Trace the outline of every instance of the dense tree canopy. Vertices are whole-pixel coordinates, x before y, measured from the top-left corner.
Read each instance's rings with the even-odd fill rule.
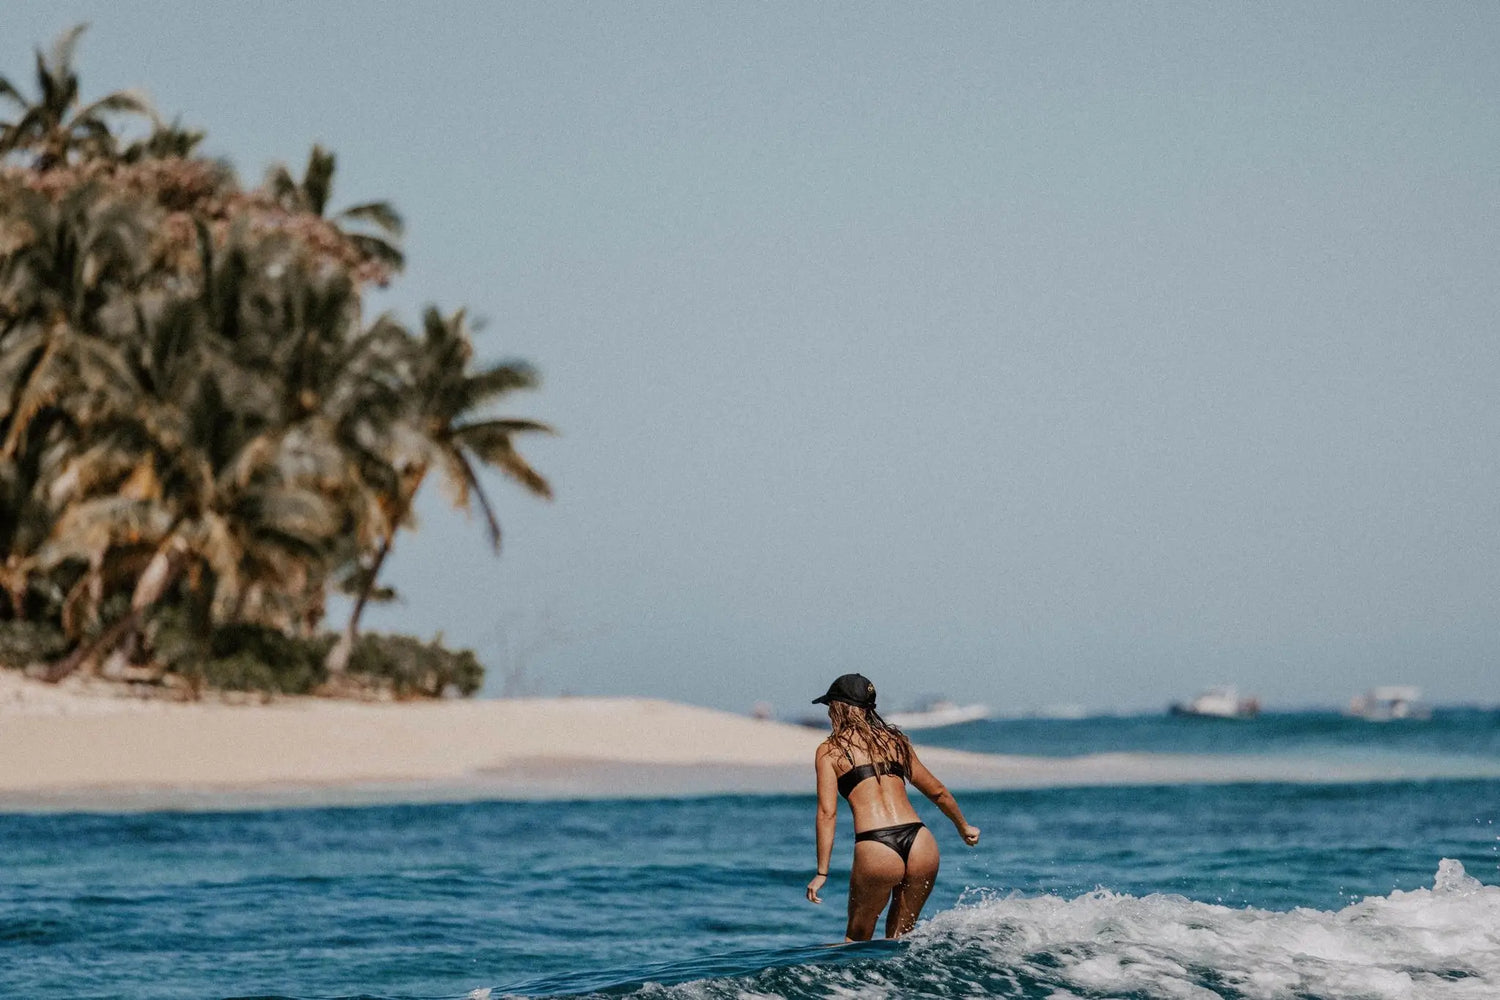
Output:
[[[335,158],[315,145],[301,178],[275,166],[260,187],[243,188],[228,164],[196,155],[204,133],[163,123],[139,94],[117,93],[84,103],[73,66],[78,27],[36,58],[34,99],[8,77],[0,77],[0,96],[12,117],[0,122],[0,630],[0,659],[45,657],[54,679],[85,665],[149,675],[193,674],[196,682],[248,685],[246,651],[285,639],[326,658],[326,668],[308,668],[302,689],[343,673],[362,647],[357,622],[400,529],[411,527],[414,496],[435,470],[460,507],[477,506],[497,551],[501,528],[477,470],[489,466],[538,496],[550,488],[514,447],[517,436],[548,429],[538,422],[497,416],[495,405],[537,381],[528,365],[478,363],[464,313],[429,308],[416,331],[389,315],[363,316],[362,290],[392,280],[402,268],[400,216],[383,201],[331,211]],[[320,632],[331,586],[355,595],[355,611],[338,644]],[[238,663],[226,676],[203,675],[204,663]]]

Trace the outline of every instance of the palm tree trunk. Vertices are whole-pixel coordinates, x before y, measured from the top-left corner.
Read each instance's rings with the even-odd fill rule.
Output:
[[[7,581],[6,591],[8,596],[13,619],[18,621],[25,619],[25,605],[26,589],[24,585],[13,581]]]
[[[50,665],[41,678],[47,682],[57,683],[74,672],[92,657],[108,652],[139,627],[145,608],[132,608],[129,612],[111,624],[92,641],[82,643],[64,658]]]
[[[139,629],[146,613],[177,580],[183,569],[183,563],[175,556],[181,552],[180,538],[159,549],[138,580],[130,611],[104,629],[92,642],[83,642],[68,655],[50,666],[42,678],[48,682],[57,683],[75,671],[92,657],[110,652],[124,639]]]
[[[330,675],[341,675],[345,673],[358,633],[359,621],[372,593],[383,563],[393,547],[394,531],[383,538],[375,559],[356,599],[349,619],[342,634],[325,659],[325,666]]]
[[[427,472],[424,466],[412,476],[407,485],[399,488],[397,515],[389,521],[389,530],[384,536],[369,573],[361,587],[345,629],[325,659],[325,667],[331,676],[341,676],[345,673],[358,635],[359,621],[379,578],[380,571],[393,546],[396,534],[410,512]]]

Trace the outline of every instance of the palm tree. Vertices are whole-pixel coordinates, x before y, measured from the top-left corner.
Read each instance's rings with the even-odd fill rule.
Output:
[[[33,421],[43,414],[66,414],[75,423],[86,422],[109,394],[128,384],[115,329],[122,317],[121,302],[140,282],[150,220],[136,204],[113,199],[94,184],[72,191],[57,206],[41,195],[19,189],[12,194],[12,219],[32,237],[0,261],[0,433],[0,460],[14,459]]]
[[[57,204],[38,193],[14,186],[5,191],[5,221],[23,237],[0,261],[0,470],[5,483],[0,553],[12,614],[22,617],[28,596],[40,582],[36,553],[58,513],[53,493],[59,468],[79,449],[91,426],[129,395],[132,380],[121,349],[122,300],[138,285],[152,216],[138,206],[111,198],[100,186],[91,184],[68,193]]]
[[[316,144],[312,147],[302,180],[295,179],[285,165],[277,165],[268,172],[265,186],[276,203],[289,212],[304,212],[327,220],[338,228],[364,258],[379,263],[392,272],[400,271],[404,265],[404,257],[398,245],[404,230],[403,221],[392,205],[384,201],[367,202],[345,209],[330,217],[327,212],[336,165],[336,155]]]
[[[0,76],[0,106],[15,105],[15,118],[0,125],[0,266],[0,617],[44,616],[76,645],[52,670],[54,680],[143,631],[150,618],[168,613],[205,631],[235,621],[308,631],[320,620],[331,580],[353,588],[356,604],[329,668],[341,671],[398,530],[411,525],[414,501],[430,471],[439,470],[460,508],[478,507],[497,552],[501,528],[477,469],[491,465],[535,495],[550,497],[550,486],[513,447],[516,435],[550,430],[536,421],[491,416],[490,405],[537,380],[523,364],[476,365],[464,315],[427,310],[419,335],[385,315],[366,327],[360,315],[362,284],[401,269],[401,219],[387,202],[371,202],[329,214],[335,156],[314,145],[301,179],[276,167],[262,190],[240,193],[230,168],[194,154],[204,133],[160,121],[137,93],[118,92],[84,105],[71,62],[83,25],[61,34],[48,55],[37,51],[35,101]],[[124,114],[150,116],[154,131],[123,149],[109,122]]]
[[[390,461],[392,427],[401,413],[403,387],[397,367],[408,338],[390,317],[381,317],[367,331],[358,329],[359,295],[346,273],[313,266],[303,255],[289,254],[276,267],[277,277],[251,295],[257,312],[225,327],[234,331],[233,361],[244,371],[275,373],[275,377],[241,393],[273,391],[259,403],[269,418],[245,448],[245,456],[280,461],[289,480],[306,483],[326,498],[340,517],[340,545],[332,561],[345,568],[388,532],[383,498],[397,490],[400,480]],[[327,559],[321,559],[310,579],[320,599],[327,580]],[[213,311],[223,318],[234,310],[220,306]],[[246,271],[243,265],[229,270],[232,275]]]
[[[6,185],[4,192],[6,229],[20,237],[0,258],[0,335],[20,322],[61,314],[75,319],[96,314],[113,294],[130,288],[144,263],[148,234],[155,221],[146,206],[133,199],[116,197],[100,183],[93,182],[71,189],[56,201],[19,185]]]
[[[127,349],[121,351],[130,386],[89,421],[87,445],[65,456],[49,493],[62,512],[36,563],[53,574],[74,567],[63,607],[64,629],[76,637],[96,626],[107,595],[129,592],[129,610],[58,664],[51,676],[58,679],[139,629],[151,609],[167,599],[188,602],[202,626],[249,619],[287,630],[307,626],[318,618],[330,573],[350,560],[358,539],[372,545],[383,529],[376,523],[383,413],[396,413],[397,385],[389,373],[392,335],[386,323],[355,337],[358,299],[346,274],[317,266],[285,233],[234,230],[220,249],[205,226],[199,228],[202,267],[197,285],[135,298]]]
[[[262,619],[289,628],[310,590],[321,594],[321,581],[313,578],[337,540],[338,520],[333,505],[322,493],[288,477],[277,461],[263,462],[246,456],[253,443],[231,429],[239,420],[210,373],[203,372],[190,397],[163,422],[174,430],[143,454],[124,482],[70,503],[38,560],[47,569],[72,561],[88,566],[68,601],[96,605],[121,577],[131,581],[129,611],[56,665],[50,679],[60,679],[93,655],[108,651],[140,627],[148,612],[178,589],[206,624],[240,620],[250,604]],[[69,615],[74,633],[79,631],[80,611]],[[249,482],[241,482],[247,463],[255,467]]]
[[[404,432],[394,464],[401,472],[400,488],[389,499],[388,528],[362,577],[362,584],[343,635],[327,657],[330,673],[342,672],[357,638],[359,621],[400,527],[409,523],[414,500],[430,470],[439,468],[453,493],[454,506],[467,511],[474,501],[482,513],[492,548],[499,553],[502,528],[476,470],[479,465],[494,467],[534,495],[551,499],[551,486],[516,450],[512,439],[521,433],[552,432],[548,425],[525,419],[484,417],[484,412],[510,392],[534,387],[538,380],[532,368],[520,363],[498,363],[474,370],[473,348],[463,311],[446,317],[433,306],[424,312],[422,341],[412,343],[406,404],[401,423]]]
[[[109,114],[151,115],[149,103],[143,95],[130,91],[115,91],[87,104],[79,104],[79,79],[72,66],[73,52],[87,24],[78,24],[58,37],[48,57],[36,49],[36,81],[38,98],[31,102],[10,80],[0,75],[0,97],[15,106],[19,114],[14,121],[0,122],[0,157],[21,151],[30,152],[33,169],[44,171],[67,164],[75,153],[83,157],[115,156],[118,142],[107,124]]]

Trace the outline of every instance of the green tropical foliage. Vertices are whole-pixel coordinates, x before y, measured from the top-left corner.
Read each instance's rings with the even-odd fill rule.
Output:
[[[110,157],[118,151],[117,139],[107,123],[110,115],[150,116],[150,106],[142,95],[126,91],[114,92],[85,104],[80,101],[78,77],[72,66],[74,51],[86,25],[77,25],[57,38],[49,56],[38,49],[35,56],[36,100],[29,100],[8,77],[0,76],[0,97],[15,106],[18,117],[0,125],[0,155],[24,154],[35,168],[43,171],[67,162],[73,158]]]
[[[352,206],[337,213],[331,219],[349,241],[368,259],[398,272],[404,264],[404,257],[398,245],[405,226],[399,214],[387,201],[377,201]],[[290,213],[305,213],[320,218],[326,218],[336,164],[335,154],[315,144],[312,149],[301,181],[296,180],[284,165],[274,166],[267,176],[265,187],[277,204]]]
[[[82,668],[184,680],[188,685],[303,692],[355,674],[401,695],[477,689],[478,662],[410,639],[357,635],[365,603],[387,594],[378,575],[430,472],[437,470],[459,508],[477,507],[497,552],[501,527],[479,471],[492,468],[534,495],[550,497],[549,485],[516,450],[516,438],[549,428],[496,412],[510,393],[535,386],[536,374],[523,363],[480,364],[464,314],[429,308],[416,331],[387,314],[365,322],[363,290],[388,281],[402,268],[400,216],[385,202],[363,203],[328,216],[335,159],[315,145],[302,179],[277,166],[260,188],[242,189],[230,166],[195,155],[204,133],[158,121],[140,97],[123,93],[82,104],[71,57],[82,28],[74,28],[37,61],[35,102],[1,76],[0,91],[17,116],[0,124],[0,638],[0,651],[35,650],[54,680]],[[321,631],[330,588],[354,594],[355,610],[338,641]],[[149,116],[150,134],[126,143],[109,123]]]

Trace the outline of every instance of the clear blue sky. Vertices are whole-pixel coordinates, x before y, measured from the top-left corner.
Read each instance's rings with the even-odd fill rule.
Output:
[[[388,576],[406,597],[374,623],[473,645],[497,675],[523,659],[539,693],[643,693],[740,710],[763,698],[792,715],[841,671],[871,674],[892,705],[931,691],[1017,709],[1056,703],[1149,708],[1227,680],[1275,705],[1337,703],[1374,682],[1419,683],[1434,700],[1500,702],[1500,170],[1500,7],[1493,4],[634,4],[91,3],[10,1],[0,11],[0,69],[29,82],[30,50],[77,20],[93,22],[79,53],[86,96],[139,85],[254,181],[274,159],[300,165],[314,140],[340,154],[334,206],[386,196],[407,216],[409,272],[378,304],[412,316],[429,300],[488,317],[482,351],[532,360],[546,383],[513,407],[563,431],[526,449],[559,492],[550,506],[495,482],[507,539],[503,559],[489,558],[480,528],[427,495],[419,535],[402,538]]]

